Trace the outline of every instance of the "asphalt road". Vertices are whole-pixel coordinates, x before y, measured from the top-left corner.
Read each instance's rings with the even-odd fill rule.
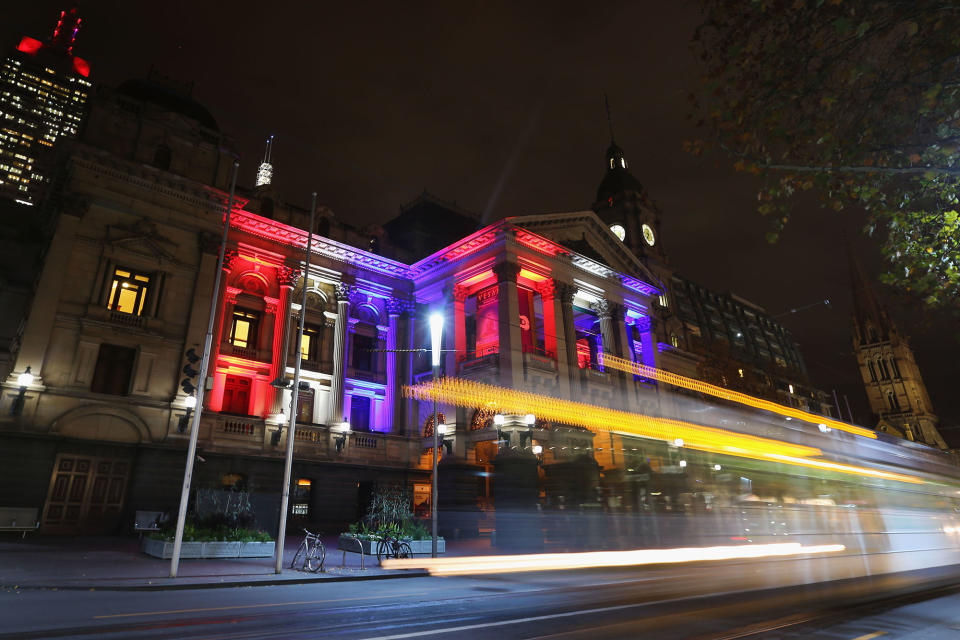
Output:
[[[760,580],[787,565],[774,562],[662,568],[515,574],[483,577],[415,578],[257,587],[162,591],[73,591],[9,590],[0,594],[4,622],[0,638],[183,638],[232,639],[287,638],[470,638],[503,640],[507,638],[653,638],[657,639],[818,638],[861,640],[904,638],[960,639],[960,569],[934,570],[784,589],[753,589],[748,574]]]

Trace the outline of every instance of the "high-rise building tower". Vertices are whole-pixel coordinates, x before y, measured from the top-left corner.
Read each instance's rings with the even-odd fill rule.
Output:
[[[853,346],[871,409],[877,419],[876,430],[944,449],[948,447],[937,429],[938,420],[908,341],[899,331],[879,302],[860,263],[856,260],[848,247],[853,295]]]
[[[44,161],[53,146],[61,137],[76,137],[82,121],[91,84],[88,80],[90,66],[85,60],[74,55],[73,48],[82,21],[75,7],[61,13],[52,37],[43,42],[31,37],[23,37],[18,45],[9,52],[0,67],[0,196],[30,205],[38,204],[48,177]]]

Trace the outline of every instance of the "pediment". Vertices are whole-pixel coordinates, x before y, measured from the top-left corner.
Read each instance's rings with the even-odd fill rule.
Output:
[[[105,242],[115,248],[122,249],[154,260],[161,261],[181,266],[190,266],[179,260],[173,252],[177,248],[177,244],[158,232],[156,224],[144,218],[130,225],[121,224],[108,226]]]
[[[543,236],[578,254],[604,265],[621,274],[634,277],[662,289],[663,285],[660,281],[612,232],[597,216],[592,210],[568,213],[542,214],[509,218],[508,221],[512,224]]]

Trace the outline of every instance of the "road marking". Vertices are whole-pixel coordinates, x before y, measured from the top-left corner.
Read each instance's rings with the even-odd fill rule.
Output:
[[[878,631],[862,635],[852,639],[853,640],[871,640],[880,636],[886,635],[886,631]]]
[[[503,626],[507,625],[587,614],[607,612],[644,606],[650,603],[634,603],[622,605],[582,610],[568,612],[508,620],[503,621],[483,623],[438,629],[417,631],[417,632],[368,638],[364,640],[395,640],[463,631],[487,627]]]
[[[172,610],[114,614],[93,616],[93,619],[103,619],[165,615],[188,613],[195,613],[217,611],[250,609],[302,605],[322,604],[327,603],[357,600],[395,598],[397,594],[378,596],[360,596],[356,597],[307,601],[296,601],[277,603],[266,603],[246,605],[240,605]],[[414,596],[425,595],[428,591],[403,593],[404,596]]]

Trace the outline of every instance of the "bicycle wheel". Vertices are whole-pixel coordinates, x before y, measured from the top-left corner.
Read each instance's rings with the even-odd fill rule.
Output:
[[[307,554],[307,541],[303,540],[290,564],[290,569],[297,569],[297,562],[304,562]]]
[[[376,551],[378,563],[382,564],[383,559],[391,557],[390,542],[387,540],[380,540],[377,545],[377,549]]]
[[[405,542],[399,544],[397,551],[397,558],[413,558],[413,553],[411,548],[409,544]]]
[[[319,571],[322,568],[325,555],[325,549],[321,540],[314,540],[309,549],[304,562],[304,569],[308,571],[315,572]]]

